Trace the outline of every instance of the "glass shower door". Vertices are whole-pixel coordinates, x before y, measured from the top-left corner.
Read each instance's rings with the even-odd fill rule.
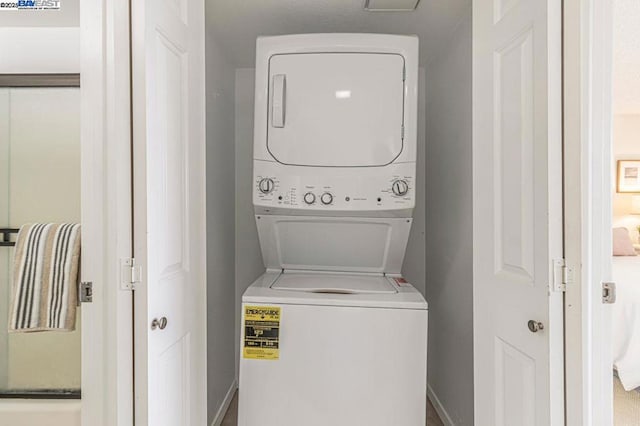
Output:
[[[0,88],[0,228],[19,228],[26,223],[80,223],[80,94],[78,88]],[[8,320],[11,297],[14,246],[0,246],[0,397],[79,397],[81,362],[79,310],[76,314],[76,326],[74,332],[56,331],[8,333]]]

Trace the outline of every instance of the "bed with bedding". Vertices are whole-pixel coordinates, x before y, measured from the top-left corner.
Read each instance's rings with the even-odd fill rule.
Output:
[[[616,301],[612,306],[613,350],[614,367],[625,390],[629,391],[640,387],[640,256],[613,256],[613,280],[616,284]]]

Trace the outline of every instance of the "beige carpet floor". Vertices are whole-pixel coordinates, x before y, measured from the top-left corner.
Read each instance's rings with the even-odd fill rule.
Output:
[[[636,426],[640,425],[640,394],[637,390],[629,391],[630,392],[625,391],[618,377],[614,376],[614,426]]]
[[[237,426],[237,412],[238,408],[237,395],[237,391],[231,403],[227,412],[222,422],[221,426]],[[438,416],[430,401],[429,400],[427,410],[427,426],[444,426],[442,421]]]

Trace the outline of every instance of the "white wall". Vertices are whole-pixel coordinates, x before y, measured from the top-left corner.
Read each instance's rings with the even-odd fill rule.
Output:
[[[4,11],[0,12],[0,27],[79,27],[80,19],[79,20],[80,0],[60,0],[60,9],[56,10],[35,10]]]
[[[235,209],[234,198],[235,184],[234,105],[234,91],[235,71],[213,38],[207,34],[206,45],[206,70],[207,144],[206,149],[207,187],[207,296],[208,316],[207,320],[208,376],[208,424],[214,420],[235,380],[235,266],[236,262],[235,245]]]
[[[640,160],[640,114],[627,114],[623,115],[615,115],[613,119],[613,158],[614,162],[613,166],[614,176],[612,177],[613,187],[613,227],[622,226],[628,228],[632,237],[634,242],[638,241],[638,233],[636,228],[640,223],[640,216],[630,214],[631,208],[631,200],[633,195],[640,196],[640,194],[616,193],[617,165],[617,160],[631,159],[636,160]]]
[[[471,11],[469,10],[439,54],[429,59],[426,69],[426,248],[426,296],[429,303],[429,331],[428,380],[434,403],[444,409],[452,423],[458,425],[473,425],[473,338],[472,237],[472,201],[471,72],[472,67],[471,38]]]
[[[80,31],[78,27],[58,28],[25,28],[3,27],[0,23],[0,73],[79,73],[80,67]],[[6,12],[0,12],[1,16]]]
[[[426,147],[425,144],[426,110],[425,97],[426,87],[425,70],[420,67],[419,72],[418,116],[417,151],[416,198],[416,206],[413,213],[413,221],[401,274],[410,282],[425,296],[426,277],[425,272],[426,267],[425,262],[426,250],[425,235],[426,231],[425,192],[425,175],[426,171],[425,164]]]
[[[33,11],[29,10],[0,12],[0,73],[79,73],[80,67],[80,43],[79,14],[80,0],[61,0],[61,8],[57,10],[51,10]]]
[[[236,371],[238,371],[240,351],[241,298],[247,287],[264,272],[264,268],[256,227],[252,202],[253,178],[253,128],[254,106],[254,88],[255,72],[253,68],[236,69],[235,98],[235,141],[236,195],[235,199],[236,207],[236,303],[235,307],[236,311]]]

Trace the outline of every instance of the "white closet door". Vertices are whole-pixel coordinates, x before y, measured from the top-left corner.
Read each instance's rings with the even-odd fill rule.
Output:
[[[559,426],[564,423],[563,338],[562,293],[553,289],[553,260],[563,257],[562,200],[561,66],[561,1],[500,0],[473,0],[473,72],[474,280],[474,313],[475,425]]]
[[[204,57],[204,4],[202,0],[136,0],[132,5],[134,143],[134,257],[142,266],[142,280],[135,292],[135,424],[145,425],[182,426],[206,424],[206,317],[204,148],[205,144]]]

